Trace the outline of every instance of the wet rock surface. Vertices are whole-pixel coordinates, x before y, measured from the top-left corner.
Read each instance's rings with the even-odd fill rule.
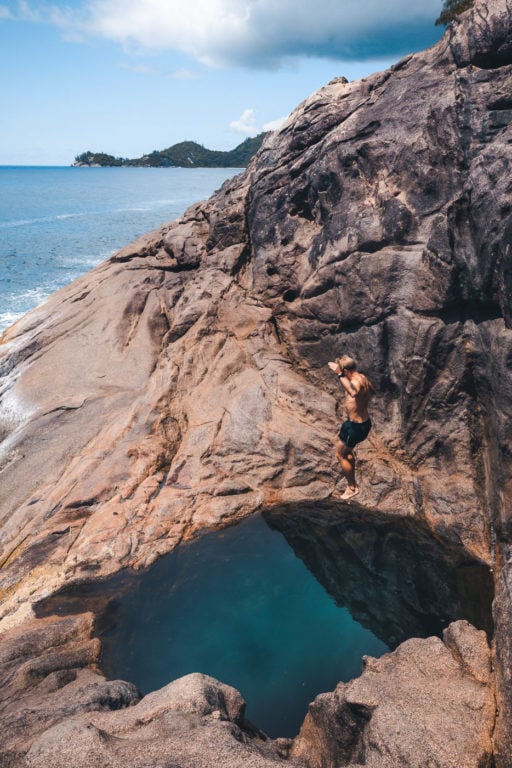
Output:
[[[362,490],[355,507],[386,520],[414,520],[446,550],[463,552],[467,561],[495,569],[493,672],[489,689],[496,692],[499,716],[494,732],[485,693],[477,731],[468,712],[467,663],[462,673],[439,640],[419,640],[392,655],[397,677],[417,657],[416,706],[425,714],[421,741],[405,708],[398,721],[376,718],[390,671],[382,660],[375,711],[368,703],[368,670],[350,706],[371,717],[362,737],[367,765],[490,765],[489,744],[494,733],[494,761],[501,768],[512,762],[511,607],[510,603],[512,350],[511,188],[511,10],[506,0],[477,0],[474,9],[460,18],[434,48],[403,60],[390,70],[351,84],[340,77],[302,103],[279,131],[269,137],[245,174],[226,183],[208,202],[194,206],[179,221],[145,237],[54,296],[3,334],[0,347],[0,476],[2,487],[0,542],[1,649],[13,649],[23,636],[23,654],[1,656],[3,764],[55,765],[75,739],[91,765],[140,764],[132,737],[119,744],[120,721],[142,705],[112,713],[98,711],[133,704],[137,697],[129,685],[108,683],[98,675],[96,645],[89,620],[79,617],[33,619],[32,605],[68,584],[99,580],[126,567],[142,568],[206,528],[218,528],[258,511],[328,503],[339,508],[338,472],[331,452],[341,396],[325,364],[336,354],[349,350],[379,391],[372,409],[374,429],[357,454]],[[208,742],[210,758],[177,752],[164,762],[146,746],[146,765],[237,765],[244,748],[255,766],[285,757],[260,751],[259,736],[239,737],[244,729],[229,719],[180,735],[184,750]],[[431,752],[447,701],[458,735],[442,750]],[[446,662],[452,674],[449,698],[435,700],[429,679]],[[76,640],[68,642],[61,621],[74,622]],[[89,729],[82,709],[96,709]],[[376,727],[386,748],[373,747]],[[344,760],[359,760],[359,752],[344,752]],[[104,693],[82,693],[91,684]],[[464,763],[460,749],[471,740]],[[75,699],[78,721],[69,718]],[[296,750],[290,762],[306,759]]]

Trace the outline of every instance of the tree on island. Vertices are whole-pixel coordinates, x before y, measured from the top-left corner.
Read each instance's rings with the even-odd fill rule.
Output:
[[[76,156],[74,164],[78,166],[125,167],[234,167],[246,167],[249,162],[259,149],[267,133],[265,132],[254,137],[246,139],[234,149],[229,151],[211,150],[195,142],[189,141],[181,142],[161,151],[155,150],[139,158],[133,159],[118,157],[102,152],[95,152],[87,151]]]
[[[96,165],[121,166],[124,162],[123,158],[115,158],[114,156],[104,153],[94,153],[90,151],[87,151],[75,157],[75,164],[90,165],[94,164]]]
[[[474,4],[474,0],[444,0],[443,5],[443,9],[435,24],[438,25],[447,25],[455,18],[462,13],[470,9]]]

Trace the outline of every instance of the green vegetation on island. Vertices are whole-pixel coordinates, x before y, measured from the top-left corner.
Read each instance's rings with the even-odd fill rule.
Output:
[[[154,151],[139,158],[132,159],[117,157],[101,152],[94,152],[88,151],[76,156],[73,165],[78,166],[141,167],[245,167],[260,147],[267,133],[262,133],[255,137],[248,138],[231,151],[222,151],[210,150],[193,141],[185,141],[160,151]]]
[[[468,10],[474,5],[474,0],[444,0],[443,5],[443,9],[440,15],[436,21],[436,25],[448,25],[455,17]]]

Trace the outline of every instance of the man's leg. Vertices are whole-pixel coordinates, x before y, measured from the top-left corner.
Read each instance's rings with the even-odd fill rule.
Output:
[[[355,459],[352,448],[348,447],[345,443],[338,439],[336,454],[339,463],[344,476],[347,481],[347,488],[341,498],[346,501],[359,493],[359,489],[356,482],[355,475]]]

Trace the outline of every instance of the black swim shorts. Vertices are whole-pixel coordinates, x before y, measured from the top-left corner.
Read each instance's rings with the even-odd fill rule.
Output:
[[[352,448],[357,444],[366,439],[370,431],[372,424],[370,418],[367,421],[360,423],[347,420],[342,424],[339,433],[340,440],[348,447]]]

